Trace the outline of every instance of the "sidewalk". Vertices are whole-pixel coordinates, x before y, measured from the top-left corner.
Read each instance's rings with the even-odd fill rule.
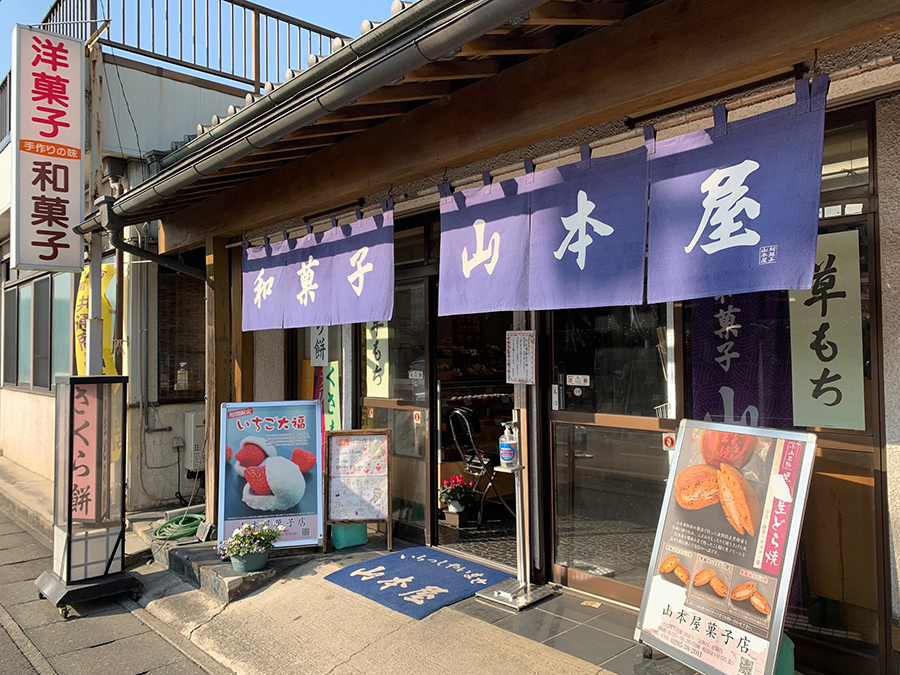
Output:
[[[518,615],[471,599],[443,608],[418,622],[324,580],[325,576],[344,566],[377,557],[380,553],[369,549],[315,555],[276,582],[225,606],[152,561],[129,570],[143,581],[145,589],[139,603],[146,612],[223,665],[241,675],[266,675],[286,671],[314,675],[393,674],[403,670],[413,673],[516,675],[528,673],[631,675],[635,673],[689,673],[673,661],[640,661],[640,648],[630,639],[635,616],[619,609],[584,606],[578,597],[566,593]],[[33,511],[28,522],[49,525],[52,498],[25,499],[21,493],[50,494],[50,483],[0,457],[0,509],[8,513],[13,503]]]

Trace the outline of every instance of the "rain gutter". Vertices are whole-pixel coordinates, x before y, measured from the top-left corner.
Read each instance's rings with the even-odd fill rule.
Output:
[[[419,67],[452,53],[463,45],[543,4],[547,0],[421,0],[400,14],[348,45],[298,77],[291,80],[177,151],[169,166],[148,181],[115,200],[110,210],[122,219],[148,208],[158,201],[303,127],[314,123],[321,117],[351,104],[360,97],[400,78]],[[99,214],[94,214],[74,230],[83,234],[100,228]]]

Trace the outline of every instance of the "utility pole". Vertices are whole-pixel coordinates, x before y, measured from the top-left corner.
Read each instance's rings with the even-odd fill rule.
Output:
[[[101,233],[97,232],[90,235],[89,246],[89,314],[86,333],[86,375],[103,375],[102,272],[102,260],[103,246]],[[89,109],[90,168],[89,195],[90,204],[94,205],[101,195],[102,181],[101,133],[102,127],[102,89],[103,83],[101,74],[102,60],[101,47],[97,41],[93,41],[88,48],[90,72]]]

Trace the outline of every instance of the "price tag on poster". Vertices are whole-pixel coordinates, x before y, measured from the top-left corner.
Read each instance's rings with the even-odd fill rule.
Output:
[[[635,638],[706,675],[771,675],[775,670],[815,452],[816,435],[685,420],[681,421],[642,602]]]
[[[388,550],[392,550],[391,482],[390,475],[391,433],[390,429],[368,429],[362,430],[328,431],[325,435],[326,524],[351,523],[385,523],[387,530],[387,540]]]
[[[219,484],[218,538],[223,540],[244,523],[282,525],[287,529],[275,546],[320,546],[323,540],[322,437],[322,405],[320,401],[292,401],[294,402],[230,403],[222,405],[220,425],[221,436]]]

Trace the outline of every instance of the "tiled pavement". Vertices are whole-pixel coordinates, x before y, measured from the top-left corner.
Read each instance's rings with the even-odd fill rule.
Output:
[[[48,600],[39,600],[34,580],[45,570],[51,568],[50,551],[6,516],[0,515],[0,641],[0,673],[57,673],[61,675],[203,675],[207,672],[113,599],[100,600],[75,606],[66,621]]]
[[[522,636],[542,643],[598,666],[598,673],[613,673],[617,675],[692,675],[694,671],[669,658],[653,659],[643,658],[643,648],[634,642],[633,637],[637,614],[608,605],[594,606],[575,594],[566,592],[556,595],[516,614],[472,597],[455,605],[454,609],[483,620]]]

